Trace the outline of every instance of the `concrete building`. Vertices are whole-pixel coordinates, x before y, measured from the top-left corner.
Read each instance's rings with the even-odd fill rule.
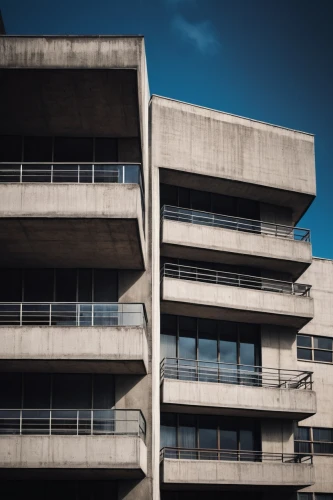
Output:
[[[1,35],[0,44],[0,481],[6,498],[16,499],[30,491],[38,500],[63,497],[79,500],[168,500],[208,498],[274,500],[333,500],[333,388],[329,371],[333,368],[333,262],[312,257],[310,231],[296,226],[316,195],[313,135],[299,132],[149,94],[143,37],[17,37]]]

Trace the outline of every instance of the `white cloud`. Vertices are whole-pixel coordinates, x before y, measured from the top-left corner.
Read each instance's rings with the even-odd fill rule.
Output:
[[[213,54],[217,52],[220,47],[220,43],[213,26],[211,22],[207,20],[197,23],[191,23],[184,18],[180,14],[173,19],[172,25],[175,29],[180,32],[183,38],[191,42],[199,49],[201,53],[206,54]]]

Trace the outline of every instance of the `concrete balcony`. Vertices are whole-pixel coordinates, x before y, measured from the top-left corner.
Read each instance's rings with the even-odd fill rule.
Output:
[[[161,453],[161,477],[162,487],[168,489],[189,488],[204,488],[234,490],[251,489],[274,491],[278,488],[284,489],[297,490],[314,484],[314,473],[311,456],[287,454],[280,454],[257,452],[240,452],[229,450],[194,450],[174,448],[164,448]]]
[[[2,370],[11,371],[38,371],[131,374],[143,375],[147,373],[148,363],[148,347],[146,333],[146,316],[144,304],[59,303],[43,304],[34,303],[8,304],[0,303],[0,358]]]
[[[277,271],[290,273],[296,280],[312,262],[312,250],[309,230],[285,226],[258,221],[168,206],[164,206],[162,210],[162,230],[161,253],[165,256],[185,259],[218,262],[234,265],[248,265]]]
[[[136,410],[0,410],[0,477],[19,479],[29,478],[44,479],[52,478],[67,479],[83,478],[88,479],[132,479],[145,477],[147,470],[147,449],[144,441],[145,431],[145,421],[140,411]]]
[[[314,315],[313,299],[309,297],[311,285],[273,280],[265,278],[191,267],[173,264],[165,264],[162,269],[161,304],[161,311],[165,313],[234,321],[258,323],[287,326],[293,328],[300,329],[312,319]]]
[[[95,165],[89,164],[0,164],[0,258],[3,266],[16,267],[90,267],[128,269],[143,269],[145,265],[144,209],[140,165],[99,164]]]
[[[316,413],[316,395],[312,388],[312,372],[306,372],[240,365],[167,358],[161,362],[161,399],[162,411],[239,416],[250,417],[302,420]]]

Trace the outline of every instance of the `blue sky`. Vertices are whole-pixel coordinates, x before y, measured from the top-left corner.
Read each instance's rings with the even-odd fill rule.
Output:
[[[93,0],[8,0],[0,0],[0,5],[8,34],[141,34],[145,36],[150,86],[150,92],[315,134],[317,181],[317,198],[299,225],[312,229],[313,252],[315,256],[333,258],[333,198],[332,194],[333,174],[332,162],[333,152],[333,0],[208,0]]]

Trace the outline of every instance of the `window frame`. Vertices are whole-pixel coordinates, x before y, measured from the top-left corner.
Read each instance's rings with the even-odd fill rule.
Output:
[[[308,452],[312,455],[319,456],[333,456],[333,428],[319,427],[313,427],[301,426],[298,428],[304,428],[309,430],[309,440],[297,439],[295,439],[295,434],[294,437],[294,447],[295,453],[301,453],[303,452],[296,451],[297,445],[300,443],[305,443],[309,445],[310,451]],[[323,441],[315,440],[314,437],[314,430],[327,430],[331,431],[332,435],[332,441]],[[320,445],[323,444],[328,444],[332,445],[332,453],[330,453],[324,452],[326,453],[315,452],[314,444],[315,445]]]
[[[306,334],[297,334],[297,360],[299,361],[319,363],[328,364],[333,364],[333,338],[331,337],[322,336]],[[323,339],[327,340],[327,339],[331,341],[331,349],[324,349],[315,347],[315,339]],[[324,361],[315,359],[315,352],[319,352],[317,351],[322,352],[331,353],[331,361]],[[305,337],[310,338],[311,343],[310,347],[298,345],[298,337]],[[304,359],[299,357],[299,350],[304,350],[311,353],[311,359]]]

